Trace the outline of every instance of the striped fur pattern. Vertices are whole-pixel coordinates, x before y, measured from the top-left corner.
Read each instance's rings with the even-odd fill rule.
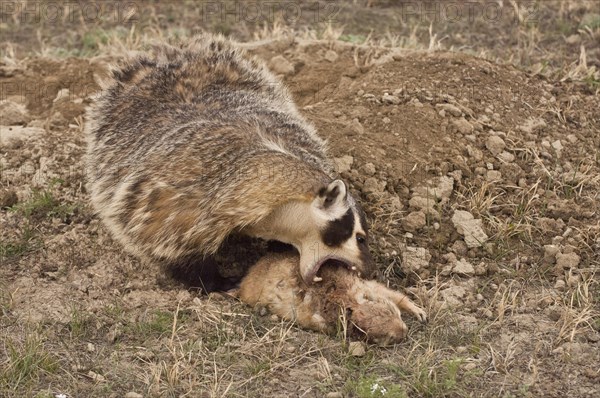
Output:
[[[112,71],[112,78],[103,84],[103,90],[88,111],[86,125],[89,188],[94,208],[117,240],[129,251],[141,257],[166,263],[193,256],[201,258],[214,254],[229,235],[239,233],[290,243],[300,250],[343,210],[358,214],[354,200],[347,195],[336,204],[335,214],[320,207],[319,192],[327,191],[335,179],[333,168],[326,155],[326,145],[313,128],[298,112],[286,89],[266,67],[221,36],[202,35],[178,45],[159,44],[150,53],[138,56]],[[347,261],[366,271],[354,252]],[[316,266],[318,259],[312,258],[307,267]]]

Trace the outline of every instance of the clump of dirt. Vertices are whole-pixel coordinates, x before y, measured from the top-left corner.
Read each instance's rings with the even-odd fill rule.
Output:
[[[394,287],[405,286],[429,308],[431,323],[427,329],[412,328],[410,343],[394,352],[376,352],[382,375],[413,374],[419,364],[443,373],[422,358],[412,357],[411,346],[436,347],[435,363],[453,363],[464,381],[460,388],[481,388],[481,396],[491,395],[486,386],[497,385],[507,392],[549,396],[590,396],[597,392],[598,345],[597,270],[600,247],[600,163],[597,155],[600,144],[600,99],[576,85],[551,81],[468,55],[443,52],[411,52],[332,42],[279,40],[255,45],[251,50],[280,72],[302,111],[328,141],[340,175],[348,181],[366,209],[372,225],[372,247],[383,277]],[[85,106],[98,88],[94,77],[103,76],[108,59],[59,61],[37,57],[0,76],[2,87],[37,87],[9,94],[4,100],[26,105],[26,117],[5,137],[0,155],[2,244],[3,336],[19,345],[17,324],[42,325],[50,331],[44,345],[63,366],[54,373],[47,369],[35,387],[3,381],[6,394],[38,392],[50,385],[73,396],[96,396],[108,388],[110,397],[135,391],[154,396],[195,391],[224,395],[229,387],[242,395],[294,394],[314,388],[315,377],[322,389],[337,391],[350,386],[345,380],[361,377],[362,367],[345,366],[339,347],[319,346],[319,336],[283,327],[280,338],[271,336],[275,322],[254,316],[233,300],[216,296],[200,299],[180,286],[161,283],[161,270],[130,257],[113,241],[91,212],[85,187],[83,117]],[[424,395],[426,390],[413,379],[402,379],[411,394]],[[311,377],[298,378],[296,366],[307,365],[321,370]],[[201,380],[208,371],[220,370],[227,379]],[[61,339],[71,343],[76,352],[57,346]],[[568,382],[557,383],[556,372],[570,375]],[[404,371],[399,373],[392,365],[401,361]],[[7,348],[1,348],[2,358],[10,358]],[[461,395],[449,387],[448,396]]]

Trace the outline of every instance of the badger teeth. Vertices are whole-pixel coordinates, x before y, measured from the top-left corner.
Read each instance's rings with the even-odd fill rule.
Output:
[[[316,276],[313,278],[313,282],[321,282],[323,279],[320,277]]]

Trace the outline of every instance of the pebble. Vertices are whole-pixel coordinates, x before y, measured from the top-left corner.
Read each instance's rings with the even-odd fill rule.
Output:
[[[0,102],[0,121],[2,125],[7,126],[17,125],[24,124],[28,123],[31,119],[25,105],[21,104],[8,100],[4,100]]]
[[[388,94],[389,93],[385,93],[382,97],[382,102],[386,104],[391,104],[395,105],[400,104],[401,101],[400,100],[397,96]]]
[[[426,214],[421,211],[415,211],[408,214],[403,220],[403,225],[405,229],[412,232],[416,232],[426,226]]]
[[[551,244],[553,245],[544,245],[544,262],[549,264],[553,264],[556,260],[556,256],[559,252],[559,247],[556,245]]]
[[[366,353],[366,347],[364,343],[362,342],[357,341],[353,341],[349,343],[348,347],[348,351],[352,356],[357,357],[361,357],[365,355]]]
[[[293,64],[280,54],[270,59],[269,65],[272,70],[277,74],[290,75],[294,73],[295,71]]]
[[[466,211],[456,210],[451,220],[458,233],[464,236],[466,245],[470,248],[479,247],[489,239],[483,229],[482,222],[480,219],[475,219],[473,215]]]
[[[557,151],[561,151],[563,148],[563,146],[560,140],[557,140],[551,143],[552,147]]]
[[[324,58],[328,61],[331,62],[335,62],[339,57],[339,56],[336,52],[332,50],[328,50],[325,54]]]
[[[463,118],[455,120],[453,120],[452,123],[458,130],[461,134],[468,134],[473,133],[474,129],[473,125]]]
[[[40,136],[45,134],[45,130],[41,128],[35,127],[25,127],[16,125],[14,126],[8,126],[0,125],[0,145],[6,145],[17,140],[23,140],[31,137]]]
[[[106,378],[102,375],[90,370],[87,375],[89,377],[93,380],[97,382],[102,382],[106,381]]]
[[[374,164],[370,162],[369,162],[365,164],[364,164],[361,170],[367,175],[372,176],[376,173],[376,168]]]
[[[462,258],[461,259],[457,261],[453,268],[453,273],[461,275],[469,276],[473,276],[475,274],[475,270],[472,264],[469,263],[466,259]]]
[[[500,181],[502,178],[501,172],[496,170],[488,170],[486,176],[486,180],[490,182],[496,181]]]
[[[385,189],[387,182],[385,181],[381,181],[374,177],[370,177],[365,180],[365,181],[363,185],[363,191],[366,193],[382,193]]]
[[[452,104],[444,103],[439,103],[441,104],[436,104],[436,108],[439,109],[445,113],[448,113],[452,115],[452,116],[459,117],[462,115],[462,111],[459,108]]]
[[[402,260],[403,268],[407,271],[411,271],[416,272],[427,267],[432,257],[428,250],[424,248],[416,247],[409,247],[411,246],[405,248],[402,253]]]
[[[337,173],[342,173],[347,172],[351,170],[351,167],[354,161],[353,157],[349,155],[345,155],[343,156],[338,158],[334,158],[334,163]]]
[[[140,394],[135,392],[128,392],[125,396],[125,398],[143,398],[143,395]]]
[[[510,163],[514,161],[515,160],[515,156],[509,152],[505,151],[503,151],[496,157],[500,160],[506,163]]]
[[[571,269],[575,268],[579,265],[580,261],[580,256],[575,253],[558,253],[556,256],[556,261],[557,267],[564,269]]]
[[[351,126],[354,131],[359,134],[364,134],[365,131],[363,126],[357,118],[354,118],[352,121]]]
[[[488,150],[495,156],[496,156],[503,152],[506,146],[505,142],[504,141],[501,137],[495,136],[490,136],[486,141],[485,145]]]

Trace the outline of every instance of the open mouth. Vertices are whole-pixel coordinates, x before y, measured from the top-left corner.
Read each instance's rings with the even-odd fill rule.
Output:
[[[339,267],[345,268],[353,272],[358,272],[357,267],[353,264],[342,258],[335,256],[330,255],[325,257],[321,259],[315,264],[311,273],[308,279],[312,282],[319,282],[323,280],[323,279],[319,274],[321,270],[324,266]]]

